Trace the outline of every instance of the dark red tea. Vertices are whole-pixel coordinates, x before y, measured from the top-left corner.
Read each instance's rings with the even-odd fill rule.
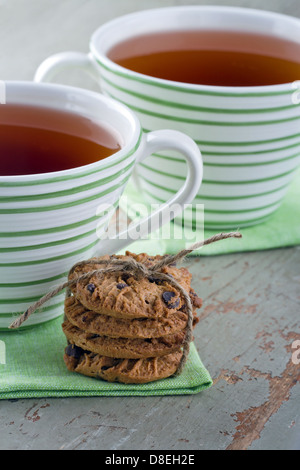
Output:
[[[69,112],[52,110],[47,108],[5,104],[0,106],[0,176],[23,175],[46,173],[69,169],[93,163],[106,158],[120,149],[120,137],[115,130],[104,125],[100,125],[85,117]]]
[[[263,86],[293,82],[300,79],[300,43],[293,42],[270,36],[250,34],[248,33],[206,30],[208,31],[194,31],[168,32],[141,36],[132,38],[117,45],[109,51],[108,57],[119,65],[134,71],[163,79],[187,83],[220,86]]]

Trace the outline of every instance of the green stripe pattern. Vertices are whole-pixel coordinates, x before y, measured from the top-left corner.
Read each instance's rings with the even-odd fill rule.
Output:
[[[99,66],[101,78],[101,88],[105,94],[116,99],[130,107],[138,116],[145,132],[166,128],[182,131],[194,139],[201,150],[204,162],[204,179],[194,204],[204,204],[205,227],[216,229],[230,229],[252,225],[263,222],[279,207],[287,191],[296,169],[300,163],[300,106],[293,104],[292,97],[295,90],[290,83],[276,88],[268,87],[248,91],[229,89],[214,90],[210,87],[189,86],[153,79],[115,66],[103,61],[95,56]],[[146,201],[150,203],[165,202],[173,193],[177,192],[186,176],[185,162],[177,152],[165,151],[151,156],[137,168],[137,175]],[[191,226],[195,225],[195,211],[191,210],[185,213],[184,222]]]
[[[101,235],[105,230],[111,216],[115,210],[127,182],[131,175],[135,162],[136,152],[140,144],[142,133],[130,150],[120,150],[114,160],[100,161],[91,168],[67,173],[62,176],[51,176],[30,179],[0,178],[0,330],[6,330],[16,316],[24,312],[30,305],[52,289],[66,280],[67,273],[73,264],[82,259],[90,258],[95,254]],[[63,314],[64,293],[61,293],[32,315],[23,327],[27,327],[44,322]]]

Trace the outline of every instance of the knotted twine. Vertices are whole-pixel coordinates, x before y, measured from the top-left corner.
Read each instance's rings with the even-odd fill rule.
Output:
[[[188,318],[185,337],[182,348],[182,357],[174,376],[180,375],[187,361],[190,350],[190,344],[193,340],[193,307],[189,293],[185,290],[173,276],[161,272],[161,269],[183,259],[192,252],[204,246],[229,238],[243,238],[239,232],[232,232],[228,233],[220,233],[205,240],[194,244],[190,248],[185,249],[174,255],[166,255],[160,260],[153,265],[149,267],[131,258],[125,260],[113,259],[104,260],[101,258],[95,258],[78,262],[70,269],[69,276],[74,272],[77,267],[81,267],[86,265],[101,264],[108,267],[92,270],[72,280],[67,281],[48,293],[32,305],[8,327],[11,329],[17,329],[37,310],[66,288],[66,297],[70,297],[72,293],[70,289],[80,281],[88,279],[97,274],[122,273],[127,273],[132,275],[138,280],[149,277],[154,277],[159,280],[166,281],[179,291],[185,301]]]

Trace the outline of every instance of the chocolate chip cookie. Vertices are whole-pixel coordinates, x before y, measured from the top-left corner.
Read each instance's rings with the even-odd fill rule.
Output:
[[[115,358],[121,358],[136,359],[163,356],[179,350],[183,343],[186,332],[182,331],[173,335],[169,335],[161,338],[139,339],[115,338],[88,333],[72,325],[68,320],[63,323],[62,327],[67,340],[71,343],[85,350],[105,356]]]
[[[161,357],[142,359],[117,359],[104,356],[86,351],[73,345],[70,345],[65,348],[64,361],[69,371],[74,372],[91,377],[105,380],[109,382],[118,382],[126,384],[142,384],[164,379],[173,375],[176,371],[179,365],[183,353],[180,351]]]
[[[135,319],[142,318],[155,319],[166,316],[184,309],[184,299],[180,292],[167,281],[162,281],[154,276],[150,276],[147,278],[137,279],[132,275],[128,273],[98,273],[91,276],[87,279],[81,280],[74,286],[71,289],[75,298],[85,307],[91,311],[123,319]],[[192,276],[186,268],[177,268],[174,266],[166,266],[161,269],[162,273],[168,274],[174,278],[187,292],[192,292],[191,287],[191,280]],[[127,252],[125,256],[114,256],[113,259],[127,260],[131,258],[150,267],[156,262],[162,258],[161,256],[151,257],[145,254],[137,255]],[[77,277],[92,270],[99,269],[107,267],[100,263],[102,259],[107,260],[107,256],[102,258],[98,258],[99,264],[85,265],[76,267],[69,275],[69,279],[73,280]],[[201,300],[196,296],[192,301],[196,303]]]
[[[172,282],[173,278],[189,294],[193,309],[193,327],[199,322],[196,311],[203,303],[191,286],[192,276],[186,268],[178,268],[174,265],[161,268],[159,273],[168,274],[171,279],[162,279],[159,274],[144,272],[145,276],[138,276],[122,269],[117,272],[94,272],[99,269],[104,269],[112,265],[111,260],[133,260],[142,264],[149,268],[164,257],[159,256],[151,257],[144,253],[139,255],[127,252],[125,256],[103,256],[75,266],[70,272],[69,277],[71,281],[83,276],[83,278],[71,286],[71,296],[65,300],[65,319],[62,327],[69,344],[65,350],[64,361],[70,371],[112,382],[139,384],[151,382],[172,376],[177,370],[185,350],[187,334],[188,316],[186,298]]]
[[[89,310],[85,307],[77,300],[73,296],[66,299],[65,304],[65,316],[73,325],[87,333],[117,338],[121,337],[126,338],[138,338],[142,339],[151,338],[158,338],[180,332],[186,328],[188,316],[184,311],[177,311],[173,313],[167,312],[169,314],[155,319],[151,319],[145,318],[128,320],[97,313]],[[194,327],[199,322],[195,309],[194,311]]]

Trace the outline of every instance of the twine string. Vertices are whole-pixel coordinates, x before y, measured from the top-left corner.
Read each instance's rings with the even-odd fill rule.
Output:
[[[72,294],[71,288],[75,286],[78,282],[88,279],[98,274],[121,273],[129,273],[139,280],[140,279],[152,276],[162,281],[166,281],[179,291],[185,302],[188,318],[185,337],[183,345],[183,354],[175,375],[179,375],[182,371],[189,355],[190,345],[193,339],[193,307],[189,293],[170,275],[161,272],[162,268],[170,265],[184,259],[187,255],[204,246],[229,238],[243,238],[239,232],[230,232],[228,233],[222,233],[213,236],[203,241],[196,243],[189,248],[185,249],[174,255],[167,255],[153,265],[149,267],[133,259],[119,260],[121,259],[110,259],[104,260],[100,258],[95,258],[78,262],[70,269],[69,276],[73,274],[77,267],[82,267],[86,265],[98,265],[100,264],[106,267],[91,270],[71,280],[65,282],[39,299],[38,301],[33,304],[8,327],[11,329],[17,329],[37,310],[66,288],[66,298]]]

